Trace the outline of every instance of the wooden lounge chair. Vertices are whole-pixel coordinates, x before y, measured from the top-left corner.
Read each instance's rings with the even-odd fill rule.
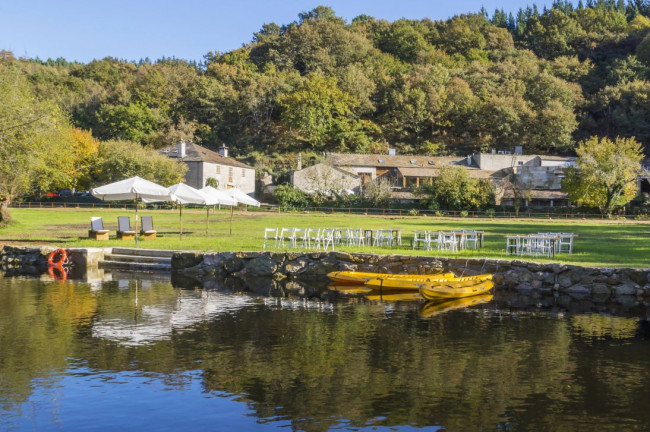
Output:
[[[153,227],[152,216],[142,216],[141,220],[140,235],[146,240],[152,240],[156,239],[157,231]]]
[[[131,229],[130,221],[130,217],[118,217],[118,223],[117,238],[123,240],[135,240],[136,232]]]
[[[91,217],[91,228],[88,232],[88,237],[97,240],[109,240],[109,230],[105,229],[104,230],[103,221],[101,217]]]

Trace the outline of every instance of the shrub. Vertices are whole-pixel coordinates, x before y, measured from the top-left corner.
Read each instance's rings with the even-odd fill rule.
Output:
[[[417,216],[419,215],[419,211],[416,209],[413,209],[409,210],[408,214],[411,216]]]
[[[274,196],[278,203],[282,208],[293,209],[308,207],[310,203],[310,197],[304,192],[289,185],[281,185],[276,188],[274,192]]]
[[[463,217],[467,217],[469,215],[468,211],[464,210],[460,212],[460,216]]]

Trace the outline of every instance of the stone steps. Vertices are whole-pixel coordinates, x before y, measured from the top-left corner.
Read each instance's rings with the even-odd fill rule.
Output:
[[[171,272],[171,258],[176,251],[148,249],[120,248],[112,248],[112,250],[104,255],[104,260],[99,263],[100,268],[120,270],[131,270],[151,272]]]

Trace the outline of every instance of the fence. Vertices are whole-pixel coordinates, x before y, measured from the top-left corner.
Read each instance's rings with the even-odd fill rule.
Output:
[[[503,219],[512,218],[559,219],[606,219],[607,217],[601,214],[560,212],[521,212],[517,215],[515,211],[454,211],[406,209],[374,208],[309,207],[298,209],[285,209],[275,205],[263,204],[260,208],[248,206],[248,211],[255,212],[259,211],[266,212],[292,212],[299,213],[312,212],[328,214],[348,214],[386,216],[419,216],[463,218],[499,218]],[[135,204],[131,202],[53,202],[13,202],[11,208],[28,208],[33,209],[62,208],[133,209]],[[172,209],[173,205],[162,203],[150,203],[145,205],[138,204],[149,209],[155,210]],[[634,219],[639,217],[634,215],[620,215],[618,219]],[[205,208],[204,207],[188,205],[187,207]]]

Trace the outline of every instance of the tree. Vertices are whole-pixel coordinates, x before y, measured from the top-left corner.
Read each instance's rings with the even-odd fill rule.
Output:
[[[50,166],[45,162],[47,156],[61,155],[61,146],[65,144],[64,135],[70,128],[62,111],[53,102],[37,100],[26,78],[19,70],[13,59],[0,60],[0,225],[7,223],[11,217],[8,207],[16,197],[27,191],[30,185],[36,183],[51,184],[51,176],[37,174]]]
[[[139,144],[127,141],[105,141],[100,144],[91,174],[95,184],[103,184],[117,181],[137,175],[148,180],[159,183],[164,186],[168,186],[183,181],[187,168],[185,164],[169,158],[152,149],[144,148]]]
[[[602,214],[611,216],[617,208],[624,205],[637,195],[637,179],[641,168],[640,163],[643,157],[642,146],[633,138],[617,138],[613,141],[607,138],[593,137],[579,144],[576,151],[578,158],[575,166],[568,169],[567,176],[562,185],[572,200],[584,205],[598,206]]]
[[[439,171],[439,175],[433,181],[431,185],[424,186],[420,192],[431,197],[432,201],[437,202],[443,209],[479,209],[484,208],[493,202],[494,198],[494,190],[489,180],[485,179],[476,179],[470,178],[466,169],[456,166],[442,166]]]

